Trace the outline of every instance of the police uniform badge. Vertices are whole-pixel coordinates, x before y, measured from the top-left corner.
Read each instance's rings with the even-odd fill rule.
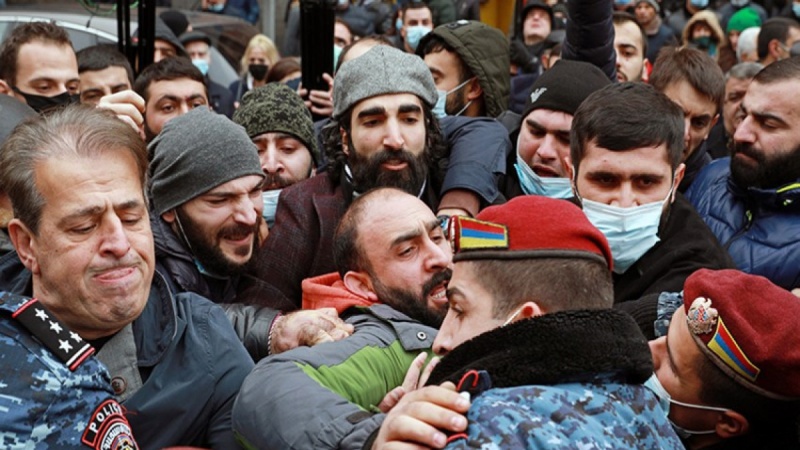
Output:
[[[99,405],[90,418],[89,423],[82,436],[81,442],[93,449],[98,450],[137,450],[138,446],[133,437],[130,426],[124,415],[123,407],[115,400],[109,399]]]

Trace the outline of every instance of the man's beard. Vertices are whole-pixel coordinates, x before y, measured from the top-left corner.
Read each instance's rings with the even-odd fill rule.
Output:
[[[800,176],[800,145],[789,152],[780,152],[773,156],[767,156],[763,151],[755,149],[750,143],[734,142],[731,160],[731,175],[735,183],[742,188],[754,187],[764,189],[776,188],[797,180]],[[735,156],[740,153],[755,160],[755,165],[743,162]]]
[[[288,177],[282,176],[276,173],[274,174],[264,172],[265,177],[263,182],[264,190],[282,189],[291,185],[298,181]]]
[[[175,211],[181,228],[194,256],[205,269],[214,275],[225,276],[231,276],[243,272],[248,265],[255,251],[258,247],[257,242],[259,222],[253,227],[234,223],[221,229],[215,236],[210,236],[203,232],[202,226],[187,215],[183,214],[179,207]],[[237,249],[236,253],[241,256],[245,256],[248,251],[251,256],[245,264],[232,261],[221,250],[220,243],[223,237],[230,236],[240,236],[253,232],[253,246],[249,249]]]
[[[450,280],[453,272],[449,269],[445,269],[431,277],[422,287],[421,292],[417,293],[397,288],[389,288],[381,282],[370,272],[370,276],[377,296],[380,302],[389,306],[415,320],[427,325],[438,329],[441,325],[447,312],[447,303],[443,305],[442,309],[433,309],[428,306],[428,297],[432,289]]]
[[[351,151],[348,157],[348,164],[352,172],[352,181],[354,188],[358,192],[363,193],[378,187],[392,187],[400,189],[414,196],[418,195],[423,183],[428,176],[430,152],[427,146],[420,155],[416,156],[406,150],[389,150],[383,149],[369,157],[363,157],[355,150],[351,140],[350,145]],[[408,167],[397,171],[384,169],[381,165],[389,161],[406,162]]]

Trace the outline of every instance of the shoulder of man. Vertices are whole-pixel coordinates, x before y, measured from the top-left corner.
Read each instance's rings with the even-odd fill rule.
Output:
[[[114,399],[106,369],[93,355],[93,348],[55,318],[37,300],[2,292],[0,296],[0,349],[4,363],[0,365],[0,407],[6,411],[0,425],[0,431],[4,436],[4,444],[27,446],[32,444],[55,448],[138,449],[122,406]]]

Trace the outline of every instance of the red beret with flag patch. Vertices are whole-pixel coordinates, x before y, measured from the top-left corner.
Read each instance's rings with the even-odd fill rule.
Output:
[[[485,259],[581,258],[595,260],[612,268],[612,256],[606,239],[602,233],[591,224],[581,209],[569,201],[534,195],[518,196],[503,205],[489,207],[480,212],[475,219],[454,216],[450,221],[448,233],[455,252],[454,261]]]
[[[737,270],[718,270],[700,269],[687,279],[684,286],[684,303],[689,329],[704,354],[729,376],[747,388],[761,395],[780,400],[800,400],[800,298],[760,276],[747,274]]]

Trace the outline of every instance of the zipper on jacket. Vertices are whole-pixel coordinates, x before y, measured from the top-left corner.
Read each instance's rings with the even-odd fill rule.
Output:
[[[747,209],[744,214],[746,221],[743,228],[731,237],[724,245],[725,250],[729,252],[729,248],[733,242],[745,234],[751,227],[753,223],[753,214],[751,210]]]

